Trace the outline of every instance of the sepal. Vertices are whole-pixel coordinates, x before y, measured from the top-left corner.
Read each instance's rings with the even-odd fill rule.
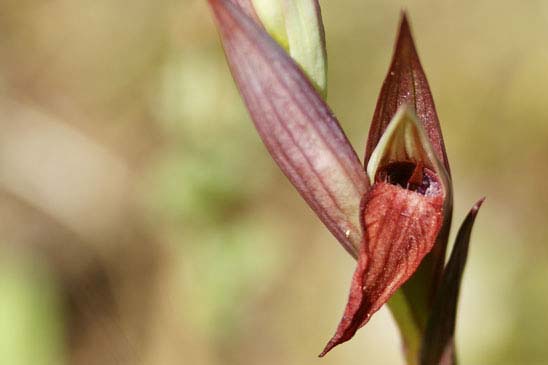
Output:
[[[235,4],[228,0],[209,0],[216,18],[225,52],[231,71],[253,121],[266,147],[281,169],[322,221],[341,243],[356,258],[362,238],[359,220],[359,202],[369,185],[362,165],[335,117],[302,70],[270,36]]]

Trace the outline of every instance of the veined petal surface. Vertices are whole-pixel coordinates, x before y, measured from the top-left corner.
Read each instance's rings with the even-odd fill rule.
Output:
[[[300,68],[272,38],[236,5],[229,0],[209,0],[217,21],[226,55],[233,75],[255,125],[268,150],[281,169],[331,232],[353,256],[357,257],[362,236],[359,220],[359,201],[369,186],[364,169],[335,117]]]
[[[404,104],[398,111],[389,124],[371,156],[367,170],[371,179],[372,186],[362,200],[361,219],[364,237],[345,312],[336,332],[320,356],[324,355],[335,346],[352,338],[357,330],[368,322],[372,314],[378,310],[415,272],[424,258],[433,248],[444,220],[444,213],[449,204],[451,187],[445,169],[437,158],[421,124]]]

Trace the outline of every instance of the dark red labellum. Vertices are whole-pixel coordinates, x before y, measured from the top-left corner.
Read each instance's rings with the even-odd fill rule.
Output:
[[[344,315],[334,336],[329,342],[320,356],[324,355],[335,346],[352,338],[356,331],[368,322],[370,318],[415,271],[426,254],[432,249],[443,221],[443,194],[439,187],[439,181],[433,173],[419,164],[407,163],[385,166],[378,175],[378,180],[362,199],[362,223],[365,235],[356,270],[353,277],[348,303]],[[413,181],[421,176],[420,183]]]

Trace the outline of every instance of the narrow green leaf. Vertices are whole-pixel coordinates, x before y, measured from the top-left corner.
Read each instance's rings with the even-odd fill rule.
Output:
[[[454,336],[458,301],[461,282],[467,258],[471,233],[475,218],[484,199],[482,197],[473,207],[465,219],[459,230],[450,258],[444,270],[442,281],[435,300],[423,339],[420,365],[457,365],[454,346]]]

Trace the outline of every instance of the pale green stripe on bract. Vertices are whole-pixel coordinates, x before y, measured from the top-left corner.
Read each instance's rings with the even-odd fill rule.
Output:
[[[288,38],[286,30],[284,10],[282,1],[274,0],[252,0],[252,2],[256,12],[264,27],[271,37],[275,39],[277,43],[287,51],[289,51],[289,47]]]
[[[300,66],[321,95],[325,100],[327,89],[327,61],[321,16],[315,0],[252,0],[257,14],[268,32],[290,55]]]

